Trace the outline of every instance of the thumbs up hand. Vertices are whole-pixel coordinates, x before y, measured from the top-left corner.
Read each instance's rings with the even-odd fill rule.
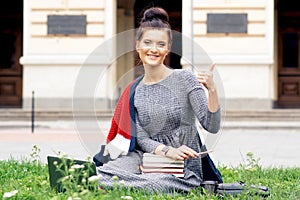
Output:
[[[209,69],[209,71],[202,72],[198,72],[196,75],[198,82],[203,84],[209,91],[213,91],[217,88],[215,88],[215,84],[213,78],[213,73],[215,66],[214,62],[213,65],[212,63]]]

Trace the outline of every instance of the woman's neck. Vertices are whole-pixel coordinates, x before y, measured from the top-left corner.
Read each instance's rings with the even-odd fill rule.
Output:
[[[169,74],[170,73],[168,68],[164,65],[154,66],[144,65],[145,74],[143,80],[144,83],[147,84],[153,84],[158,82],[166,78]]]

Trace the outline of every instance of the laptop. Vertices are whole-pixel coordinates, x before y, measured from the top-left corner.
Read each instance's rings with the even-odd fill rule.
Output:
[[[48,168],[50,184],[50,187],[54,189],[58,192],[65,192],[65,187],[64,189],[61,183],[61,179],[66,175],[61,171],[65,171],[66,167],[68,168],[66,169],[70,169],[72,165],[78,164],[79,165],[84,165],[83,171],[87,172],[87,178],[91,176],[96,175],[96,165],[93,163],[87,161],[75,159],[67,158],[61,158],[57,156],[47,156]],[[82,184],[82,176],[79,176],[78,180],[78,184]],[[64,163],[66,164],[61,164]]]

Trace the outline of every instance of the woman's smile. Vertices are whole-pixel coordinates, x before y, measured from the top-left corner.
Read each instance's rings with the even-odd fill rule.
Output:
[[[155,59],[159,57],[159,55],[149,54],[147,54],[147,58],[148,57],[151,59]]]

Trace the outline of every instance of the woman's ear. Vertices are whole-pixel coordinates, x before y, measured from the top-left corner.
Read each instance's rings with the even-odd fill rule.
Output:
[[[168,55],[171,51],[171,47],[169,45],[167,50],[166,48],[166,54]]]
[[[140,48],[139,45],[139,41],[136,41],[136,51],[138,52]]]
[[[168,53],[172,52],[171,51],[171,46],[172,46],[170,42],[168,45]]]

